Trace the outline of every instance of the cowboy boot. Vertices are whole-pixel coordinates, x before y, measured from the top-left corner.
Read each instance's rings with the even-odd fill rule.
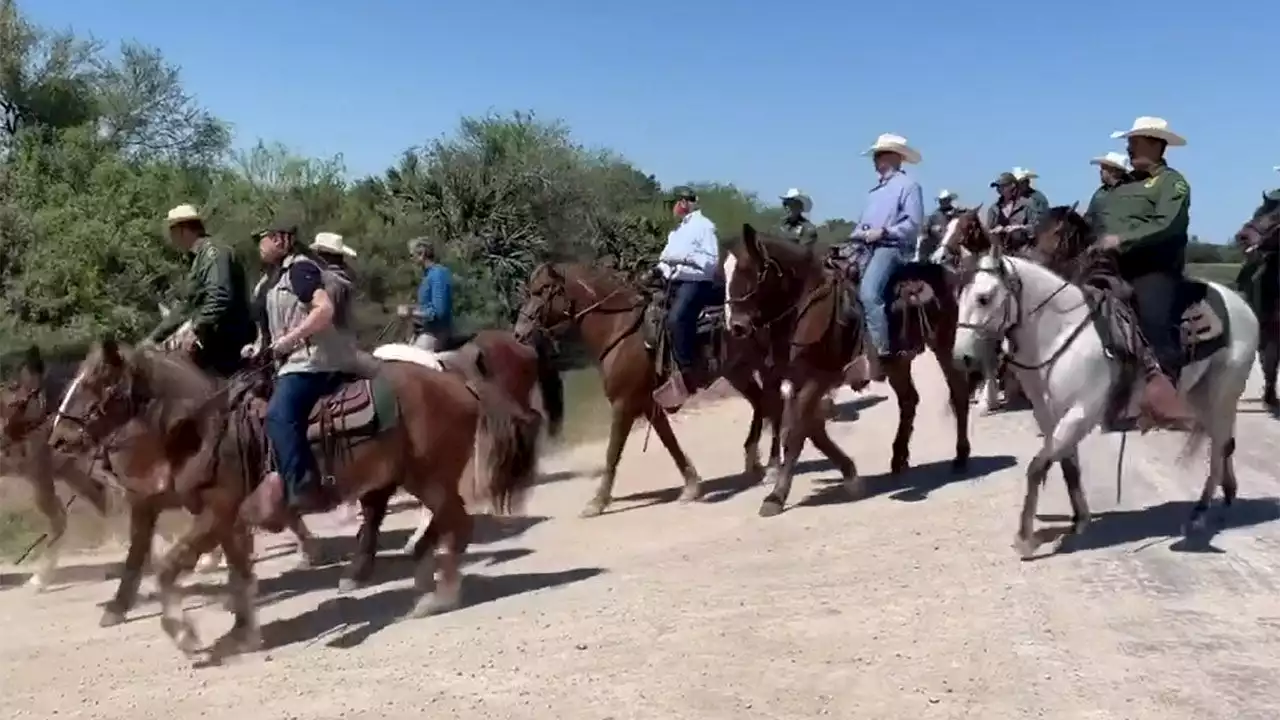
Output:
[[[1138,400],[1140,429],[1144,431],[1157,428],[1188,432],[1194,428],[1196,420],[1179,394],[1176,387],[1169,376],[1154,361],[1147,365],[1143,386]]]
[[[674,370],[669,375],[666,381],[652,393],[652,399],[667,412],[676,412],[691,397],[685,377],[691,373]]]

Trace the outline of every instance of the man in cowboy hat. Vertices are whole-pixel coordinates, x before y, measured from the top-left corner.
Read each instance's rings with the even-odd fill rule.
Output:
[[[1189,240],[1190,188],[1184,176],[1167,165],[1163,156],[1169,146],[1185,146],[1185,139],[1170,129],[1167,120],[1155,117],[1138,117],[1130,129],[1111,133],[1113,139],[1126,139],[1133,181],[1116,186],[1108,195],[1101,214],[1101,247],[1117,251],[1120,276],[1133,287],[1138,322],[1159,367],[1147,367],[1142,406],[1158,423],[1174,427],[1186,427],[1192,417],[1176,391],[1174,380],[1180,371],[1183,356],[1178,318],[1174,316],[1174,298],[1185,271],[1185,253]]]
[[[791,188],[780,198],[787,215],[782,224],[781,231],[786,236],[792,238],[802,246],[812,248],[818,239],[817,227],[807,219],[807,214],[812,210],[812,199],[797,188]]]
[[[1112,151],[1100,156],[1092,158],[1090,163],[1099,167],[1100,185],[1089,201],[1084,217],[1094,232],[1098,233],[1105,224],[1102,214],[1105,210],[1105,201],[1115,187],[1131,180],[1130,169],[1127,155]]]
[[[319,232],[315,237],[309,248],[322,263],[326,272],[325,287],[335,305],[335,325],[342,328],[349,328],[351,305],[354,293],[354,278],[346,260],[357,257],[357,252],[346,244],[342,235],[330,232]]]
[[[875,381],[885,380],[885,363],[891,360],[890,328],[884,296],[893,275],[913,249],[924,220],[922,193],[919,183],[904,173],[901,166],[905,163],[918,164],[921,159],[920,153],[909,145],[906,138],[893,134],[882,134],[862,155],[871,155],[878,177],[877,184],[872,188],[859,220],[850,236],[851,244],[861,244],[865,252],[859,287],[859,298],[866,316],[866,324],[871,347],[867,355],[870,378]]]
[[[438,262],[435,243],[428,237],[418,237],[409,241],[410,257],[424,269],[418,291],[418,302],[416,306],[401,305],[396,309],[400,318],[413,318],[415,334],[413,344],[422,349],[435,352],[443,349],[453,334],[453,278],[450,270]]]
[[[715,224],[700,211],[696,192],[686,185],[674,188],[672,211],[679,223],[669,234],[656,269],[669,283],[667,296],[670,300],[667,321],[678,372],[672,372],[664,385],[653,395],[667,409],[679,408],[707,379],[701,376],[697,355],[697,320],[703,308],[722,302],[723,294],[716,285],[719,260],[719,246]]]
[[[937,208],[928,218],[919,236],[915,255],[917,262],[930,262],[934,254],[940,245],[949,223],[960,212],[953,203],[959,196],[950,190],[943,189],[937,197]]]
[[[1032,180],[1037,179],[1038,175],[1031,169],[1020,167],[1016,167],[1012,169],[1012,174],[1016,180],[1020,193],[1031,201],[1036,217],[1042,217],[1047,214],[1050,208],[1049,202],[1044,194],[1032,186]]]
[[[1035,227],[1039,220],[1040,214],[1034,200],[1024,192],[1014,173],[1005,172],[1000,174],[996,180],[990,183],[991,187],[997,189],[998,199],[987,209],[986,228],[991,235],[1000,237],[1006,250],[1013,252],[1025,247],[1033,239]]]
[[[190,266],[184,286],[187,294],[181,298],[175,311],[166,316],[143,342],[149,344],[162,344],[183,326],[181,337],[175,338],[179,347],[190,355],[195,363],[203,369],[224,376],[229,376],[241,366],[240,348],[254,339],[254,326],[249,304],[245,270],[241,261],[229,248],[221,245],[208,235],[201,214],[192,204],[181,204],[167,213],[167,229],[171,243],[190,257]]]

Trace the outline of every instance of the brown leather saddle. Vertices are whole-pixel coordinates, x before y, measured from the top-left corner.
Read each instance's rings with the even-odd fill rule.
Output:
[[[373,389],[373,380],[360,378],[346,383],[335,392],[321,399],[309,415],[307,436],[310,441],[319,442],[326,437],[372,435],[377,429],[378,416]]]
[[[920,315],[940,304],[939,292],[950,292],[946,268],[935,263],[907,262],[897,267],[886,286],[883,299],[888,314],[894,346],[901,344],[901,338],[913,338],[905,344],[911,347],[894,347],[897,352],[918,352],[923,350],[923,328],[913,328],[912,323],[922,323]],[[833,264],[842,282],[840,317],[847,323],[856,318],[861,322],[861,307],[858,298],[858,284],[861,275],[855,262]]]

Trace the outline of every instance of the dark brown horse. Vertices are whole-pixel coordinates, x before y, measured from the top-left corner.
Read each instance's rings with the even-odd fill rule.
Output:
[[[1280,417],[1280,399],[1277,395],[1277,377],[1280,366],[1280,201],[1264,193],[1262,204],[1256,209],[1252,218],[1243,225],[1234,238],[1237,245],[1246,252],[1246,260],[1237,282],[1237,289],[1248,292],[1250,304],[1259,318],[1261,329],[1259,356],[1264,378],[1263,402],[1273,415]]]
[[[119,490],[128,502],[130,525],[129,548],[117,592],[107,604],[100,624],[106,626],[119,623],[135,602],[146,561],[162,548],[154,532],[160,512],[184,507],[174,494],[147,492],[150,483],[116,475],[109,471],[111,460],[123,467],[131,461],[128,448],[94,457],[92,453],[77,455],[54,451],[48,443],[56,407],[74,377],[76,366],[64,367],[56,364],[48,368],[38,348],[29,348],[14,379],[0,386],[0,460],[7,474],[22,475],[31,485],[38,511],[49,521],[50,531],[46,534],[39,568],[28,584],[38,590],[48,586],[55,572],[67,523],[67,509],[58,499],[55,483],[60,479],[74,491],[70,503],[81,497],[102,515],[111,510],[108,500]],[[318,560],[316,544],[300,519],[293,526],[306,567]],[[221,552],[216,550],[203,557],[199,570],[216,569]]]
[[[842,465],[843,454],[827,438],[824,424],[813,413],[811,404],[819,403],[822,394],[845,379],[856,385],[856,379],[845,376],[857,356],[863,352],[861,314],[845,268],[835,273],[824,268],[820,262],[781,239],[762,236],[746,224],[741,241],[730,245],[737,262],[730,288],[732,313],[729,325],[747,333],[761,320],[792,312],[796,315],[787,374],[809,384],[802,400],[798,392],[788,404],[783,427],[788,428],[785,467],[792,468],[807,435],[840,468],[852,490],[857,476],[851,461]],[[898,474],[908,466],[910,441],[919,397],[910,373],[911,360],[927,347],[937,358],[949,388],[950,404],[956,420],[956,452],[952,469],[963,470],[971,453],[967,433],[969,404],[967,379],[951,362],[956,322],[956,303],[940,265],[910,263],[901,268],[888,285],[886,298],[893,335],[894,358],[883,366],[897,397],[900,415],[892,450],[891,471]],[[777,514],[785,504],[791,481],[788,468],[785,485],[780,482],[761,509],[763,515]],[[791,420],[801,423],[808,429],[791,439]]]
[[[686,482],[679,499],[684,503],[701,497],[700,476],[679,445],[665,412],[652,397],[662,380],[657,354],[646,346],[646,313],[650,300],[644,292],[612,271],[583,265],[546,263],[535,268],[527,284],[528,298],[522,306],[515,332],[519,339],[531,339],[544,331],[555,333],[576,325],[583,342],[595,356],[613,413],[605,468],[595,495],[582,512],[583,517],[599,516],[611,502],[617,467],[629,432],[638,418],[647,418]],[[703,349],[720,368],[709,375],[721,375],[748,400],[754,412],[744,447],[744,471],[757,481],[763,474],[757,447],[762,432],[763,418],[770,418],[774,428],[769,463],[775,465],[779,451],[778,424],[782,408],[777,381],[748,342],[733,348],[717,347],[721,307],[710,308],[705,318],[712,336]]]
[[[191,528],[156,564],[163,629],[188,656],[200,650],[192,624],[182,608],[177,580],[191,569],[200,555],[221,544],[228,562],[235,623],[225,639],[212,647],[215,653],[256,648],[260,641],[254,597],[251,529],[243,518],[259,514],[252,506],[261,498],[267,451],[262,425],[266,402],[246,390],[246,383],[233,383],[224,389],[184,358],[143,350],[129,350],[108,340],[95,347],[81,365],[78,387],[67,395],[50,439],[56,449],[83,447],[131,448],[132,456],[121,474],[154,479],[168,486],[197,517]],[[434,517],[428,534],[415,550],[418,586],[425,591],[414,610],[415,616],[446,610],[459,604],[461,586],[460,559],[470,540],[472,522],[458,485],[471,456],[477,431],[490,437],[486,493],[499,513],[513,508],[534,479],[539,418],[528,416],[497,387],[406,362],[383,362],[372,380],[356,380],[319,403],[310,430],[324,474],[334,477],[333,498],[360,497],[364,516],[357,553],[344,579],[361,582],[371,570],[379,528],[394,490],[402,486],[431,509]],[[434,547],[442,546],[440,582],[434,593]]]

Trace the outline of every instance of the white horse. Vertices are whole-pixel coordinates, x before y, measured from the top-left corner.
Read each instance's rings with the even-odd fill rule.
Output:
[[[1052,462],[1060,462],[1073,509],[1072,534],[1083,532],[1091,516],[1080,483],[1078,444],[1101,422],[1122,374],[1118,361],[1109,356],[1093,321],[1093,310],[1082,289],[1030,260],[1002,255],[997,242],[988,252],[967,260],[977,270],[962,291],[959,303],[959,325],[954,352],[956,363],[972,368],[995,344],[1007,338],[1012,346],[1012,365],[1026,393],[1043,436],[1043,446],[1028,465],[1025,499],[1014,547],[1026,558],[1036,551],[1033,526],[1039,491]],[[1216,293],[1226,311],[1228,334],[1223,348],[1183,368],[1177,389],[1197,418],[1197,425],[1184,450],[1184,457],[1209,438],[1209,475],[1184,531],[1202,528],[1205,516],[1219,486],[1223,492],[1224,508],[1231,505],[1238,491],[1232,461],[1237,405],[1250,373],[1259,340],[1259,322],[1240,296],[1217,283],[1206,282],[1210,294]]]

